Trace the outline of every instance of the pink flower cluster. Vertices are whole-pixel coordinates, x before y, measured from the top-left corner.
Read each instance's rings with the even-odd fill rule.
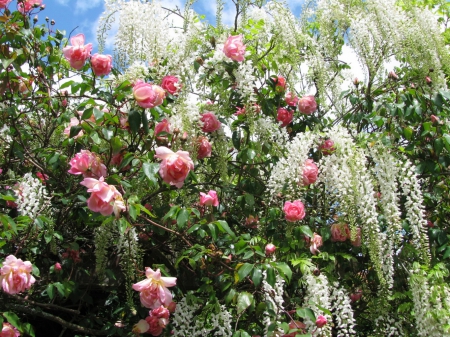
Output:
[[[207,195],[206,193],[200,192],[200,205],[203,206],[213,206],[217,207],[219,205],[219,201],[217,196],[217,192],[213,190],[210,190]]]
[[[166,95],[164,89],[157,85],[147,83],[141,80],[137,80],[133,87],[133,94],[137,104],[143,108],[153,108],[162,104]]]
[[[361,229],[357,227],[357,233],[355,239],[356,240],[351,240],[351,232],[349,226],[346,224],[342,224],[336,223],[331,226],[331,241],[336,242],[344,242],[348,239],[350,240],[353,246],[357,247],[361,246]]]
[[[11,295],[20,293],[30,288],[33,283],[35,282],[35,278],[31,275],[32,269],[32,265],[30,261],[23,262],[21,259],[17,259],[14,255],[8,255],[3,263],[3,266],[0,270],[0,282],[1,282],[3,291]]]
[[[155,149],[156,153],[155,158],[158,158],[162,160],[159,171],[160,175],[165,182],[178,188],[180,188],[184,185],[184,181],[190,171],[194,169],[194,164],[187,151],[180,151],[180,150],[175,153],[171,150],[166,147],[161,146]]]
[[[18,331],[16,327],[15,327],[9,323],[4,322],[0,333],[0,337],[18,337],[20,336],[20,332]]]
[[[242,35],[238,35],[236,36],[229,36],[227,40],[224,45],[223,51],[226,56],[231,59],[235,61],[240,62],[244,61],[245,51],[246,47],[243,43],[243,39]]]

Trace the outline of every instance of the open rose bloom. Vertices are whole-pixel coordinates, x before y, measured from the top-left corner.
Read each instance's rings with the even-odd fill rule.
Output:
[[[105,165],[101,161],[97,154],[91,152],[87,150],[82,150],[74,156],[69,163],[71,166],[70,170],[67,172],[74,175],[82,175],[85,177],[107,177],[107,170]]]
[[[143,108],[152,108],[161,105],[163,102],[165,97],[165,93],[164,89],[156,85],[151,84],[144,82],[141,80],[137,80],[134,85],[133,90],[133,94],[137,104]]]
[[[241,34],[236,36],[229,36],[227,40],[224,45],[223,51],[226,56],[231,59],[235,61],[240,62],[244,61],[245,51],[246,47],[243,43],[243,39]]]
[[[202,137],[202,136],[197,139],[198,152],[197,150],[197,159],[202,159],[207,157],[211,157],[212,150],[212,146],[208,139],[206,137]]]
[[[113,185],[109,185],[104,181],[104,177],[100,177],[98,180],[94,178],[85,178],[80,184],[88,188],[87,192],[91,193],[90,197],[87,201],[87,205],[89,209],[95,212],[98,212],[105,216],[111,215],[114,211],[116,217],[119,217],[120,212],[126,209],[122,196]]]
[[[85,40],[85,36],[82,34],[78,34],[70,39],[72,45],[67,47],[63,48],[63,53],[65,57],[69,62],[74,69],[79,70],[83,67],[86,61],[90,56],[92,49],[92,44],[90,43],[84,46]]]
[[[179,78],[175,76],[172,76],[168,75],[163,78],[161,83],[161,87],[170,94],[172,95],[176,95],[181,88],[181,84]]]
[[[306,186],[315,183],[317,179],[318,175],[318,168],[317,166],[312,159],[307,159],[303,168],[302,177],[303,184]]]
[[[210,190],[207,195],[206,193],[200,192],[200,205],[205,206],[213,206],[217,207],[219,205],[219,201],[217,196],[217,192],[213,190]]]
[[[312,114],[317,108],[317,104],[315,100],[314,96],[310,95],[306,96],[303,96],[298,102],[298,108],[301,113],[308,115]]]
[[[293,119],[293,112],[285,108],[280,107],[280,108],[277,109],[277,121],[281,122],[281,127],[285,127],[291,123]]]
[[[110,55],[103,55],[96,53],[91,58],[91,66],[93,71],[96,76],[103,76],[107,75],[111,72],[112,66],[112,56]]]
[[[0,0],[0,9],[2,9],[7,8],[7,7],[12,0]]]
[[[20,335],[19,331],[12,325],[9,323],[3,322],[3,324],[2,329],[0,333],[0,337],[19,337]]]
[[[41,4],[42,6],[42,0],[25,0],[21,3],[19,3],[19,7],[18,8],[20,12],[25,14],[29,12],[34,8],[35,4],[38,8]]]
[[[1,282],[3,291],[11,295],[20,293],[30,288],[33,283],[35,282],[35,278],[31,274],[32,270],[32,266],[31,262],[27,261],[23,262],[21,259],[17,259],[14,255],[8,255],[3,263],[3,266],[0,270],[0,282]]]
[[[284,205],[283,210],[285,214],[285,219],[290,222],[293,222],[301,220],[305,217],[305,208],[303,203],[299,200],[296,200],[292,202],[286,201]]]
[[[189,171],[194,169],[194,163],[190,157],[188,152],[179,150],[175,153],[171,150],[166,147],[159,147],[155,149],[156,153],[155,158],[158,158],[162,160],[159,171],[161,177],[165,182],[178,188],[180,188],[184,185],[184,181],[189,173]]]
[[[140,299],[143,306],[147,308],[154,309],[158,308],[162,305],[167,307],[172,301],[172,295],[168,288],[176,285],[176,277],[162,277],[159,268],[155,271],[148,267],[145,268],[146,279],[135,284],[131,287],[136,291],[140,292]]]
[[[207,133],[211,133],[221,128],[221,123],[217,118],[215,114],[211,112],[206,112],[201,115],[201,119],[200,119],[203,124],[202,125],[202,131]]]

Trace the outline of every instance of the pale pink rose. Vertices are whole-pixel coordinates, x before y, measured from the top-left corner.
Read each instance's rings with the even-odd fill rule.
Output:
[[[310,252],[315,255],[316,254],[321,251],[318,250],[318,248],[322,246],[323,242],[322,241],[322,237],[316,233],[314,233],[313,237],[310,241]]]
[[[76,117],[72,117],[68,126],[64,129],[63,133],[68,137],[70,136],[70,131],[72,126],[77,126],[81,123],[80,122]],[[84,134],[83,130],[80,130],[78,134],[73,137],[75,139],[76,139],[83,136]]]
[[[142,334],[147,332],[148,331],[150,327],[146,320],[142,320],[142,318],[138,323],[133,326],[132,333],[136,334]]]
[[[242,62],[244,59],[246,46],[243,43],[243,39],[242,35],[239,35],[235,36],[229,36],[227,40],[224,45],[223,51],[226,56],[231,59],[238,62]]]
[[[23,2],[18,4],[18,8],[21,13],[26,13],[30,11],[34,8],[34,6],[38,7],[42,4],[42,0],[24,0]]]
[[[202,129],[203,132],[211,133],[221,128],[221,123],[217,118],[214,113],[210,112],[206,112],[201,115]]]
[[[35,282],[35,278],[31,275],[32,269],[32,265],[30,261],[25,261],[24,263],[21,259],[17,259],[14,255],[8,255],[3,263],[3,266],[0,270],[0,281],[2,285],[3,291],[11,295],[20,293],[31,287],[31,285]]]
[[[170,124],[168,120],[167,119],[163,119],[162,121],[155,125],[154,135],[157,136],[162,132],[170,133]]]
[[[7,7],[11,1],[12,0],[0,0],[0,9],[3,9]]]
[[[430,85],[432,84],[432,79],[428,76],[426,76],[425,79],[427,84]]]
[[[205,137],[199,137],[197,140],[198,147],[197,158],[198,159],[202,159],[211,156],[212,148],[211,144],[207,138]]]
[[[300,200],[296,200],[292,202],[286,201],[284,205],[283,210],[285,214],[285,219],[290,222],[293,222],[301,220],[305,217],[305,210],[304,205]]]
[[[286,79],[284,77],[280,76],[279,76],[274,80],[275,82],[275,91],[279,93],[281,93],[285,91],[286,89]]]
[[[280,123],[281,121],[281,127],[285,127],[292,122],[293,118],[293,112],[287,109],[281,107],[277,109],[277,119]]]
[[[285,102],[290,106],[296,106],[298,104],[299,98],[292,92],[290,92],[286,94],[285,98]]]
[[[358,86],[360,83],[359,79],[356,77],[355,77],[353,81],[353,84],[356,86]]]
[[[160,319],[160,318],[169,319],[170,313],[169,309],[162,305],[161,306],[150,311],[149,315],[156,317]],[[170,304],[174,303],[175,302],[171,302]]]
[[[190,170],[194,170],[194,164],[192,160],[189,156],[189,153],[185,151],[180,151],[180,150],[175,153],[166,147],[159,147],[155,149],[156,153],[155,158],[158,158],[162,160],[159,171],[160,175],[165,182],[178,188],[182,187],[187,176]]]
[[[12,325],[10,323],[4,322],[3,323],[2,330],[0,333],[0,337],[18,337],[20,336],[20,332]]]
[[[303,168],[302,178],[303,180],[303,184],[306,186],[315,183],[317,179],[318,173],[318,168],[317,166],[312,159],[307,159]]]
[[[213,206],[217,207],[219,204],[218,195],[217,197],[217,192],[213,190],[210,190],[207,195],[206,193],[200,192],[200,205],[203,206]]]
[[[82,175],[85,177],[107,177],[107,170],[105,165],[101,161],[97,154],[91,152],[87,150],[82,150],[73,157],[69,163],[71,166],[70,170],[68,170],[68,173],[76,175]]]
[[[165,90],[172,95],[176,95],[180,89],[181,87],[180,81],[178,77],[168,75],[163,78],[161,83],[161,87]]]
[[[319,147],[323,155],[330,155],[335,152],[336,148],[335,150],[334,142],[330,139],[326,139]]]
[[[158,86],[146,83],[141,80],[137,80],[133,87],[133,94],[136,101],[139,106],[145,108],[152,108],[160,105],[163,103],[165,96],[165,90]]]
[[[342,242],[346,241],[348,237],[347,232],[348,234],[348,225],[346,224],[340,224],[336,223],[332,225],[331,226],[331,241],[336,242]]]
[[[91,193],[96,194],[98,198],[105,202],[110,202],[113,198],[116,191],[115,187],[104,182],[104,178],[103,176],[98,179],[98,180],[94,178],[84,178],[84,179],[80,184],[88,188],[87,191]]]
[[[308,115],[312,114],[317,108],[317,104],[315,100],[314,96],[310,95],[308,96],[304,96],[299,100],[298,104],[298,108],[301,113]]]
[[[316,323],[315,323],[318,328],[321,328],[327,324],[327,318],[322,315],[319,315],[316,320]]]
[[[167,306],[172,302],[172,295],[168,288],[176,285],[176,277],[162,277],[159,269],[153,271],[150,267],[146,267],[146,279],[135,284],[131,287],[136,291],[140,291],[140,298],[142,305],[147,308],[156,309],[162,305]]]
[[[110,55],[103,55],[96,53],[91,58],[91,66],[93,71],[96,76],[102,76],[107,75],[111,72],[112,66],[112,56]]]
[[[87,191],[91,193],[90,197],[87,201],[87,205],[89,209],[95,212],[98,212],[105,216],[109,216],[114,212],[117,219],[120,215],[120,212],[126,209],[122,196],[113,185],[109,185],[104,182],[104,177],[100,177],[98,180],[93,178],[85,178],[80,184],[87,187],[89,189]]]
[[[265,253],[267,256],[271,255],[275,252],[276,248],[276,246],[271,243],[270,243],[265,246]]]
[[[85,40],[85,36],[82,34],[78,34],[70,39],[72,46],[68,46],[63,48],[63,53],[65,57],[69,62],[74,69],[79,70],[83,67],[86,61],[90,56],[92,49],[92,44],[90,43],[84,46]]]

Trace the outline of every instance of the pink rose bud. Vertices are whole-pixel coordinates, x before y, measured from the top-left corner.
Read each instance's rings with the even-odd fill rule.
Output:
[[[217,118],[214,113],[210,112],[207,112],[202,114],[201,119],[200,119],[203,124],[201,128],[203,132],[211,133],[221,128],[221,123]]]
[[[434,223],[432,221],[428,220],[427,223],[427,225],[429,228],[433,228],[434,227]]]
[[[440,122],[440,120],[437,116],[433,115],[430,116],[430,117],[433,124],[436,124]]]
[[[137,80],[134,85],[133,90],[133,94],[136,101],[139,106],[143,108],[152,108],[160,105],[163,103],[165,96],[165,91],[159,86],[146,83],[141,80]]]
[[[288,92],[285,97],[285,101],[289,106],[293,106],[293,107],[297,106],[299,99],[293,92]]]
[[[63,53],[65,57],[69,62],[74,69],[79,70],[84,66],[85,62],[90,56],[92,49],[92,45],[91,43],[84,45],[85,40],[85,36],[82,34],[78,34],[70,39],[72,46],[68,46],[63,48]]]
[[[283,210],[285,214],[285,219],[290,222],[293,222],[301,220],[305,217],[305,210],[304,205],[300,200],[296,200],[292,202],[286,201],[284,205]]]
[[[351,301],[354,302],[358,301],[360,300],[362,296],[362,292],[361,290],[357,290],[356,292],[351,294],[350,297]]]
[[[180,83],[179,78],[178,78],[174,76],[166,76],[162,79],[161,86],[162,88],[172,95],[176,95],[181,88],[181,84]]]
[[[207,195],[206,193],[200,192],[200,205],[203,206],[213,206],[217,207],[219,204],[218,198],[217,196],[217,192],[213,190],[210,190]]]
[[[227,40],[224,45],[223,51],[226,56],[231,59],[238,62],[242,62],[244,59],[246,46],[243,43],[243,39],[242,35],[239,35],[235,36],[229,36]]]
[[[25,0],[17,5],[19,6],[18,8],[21,13],[26,13],[30,11],[34,8],[39,7],[41,4],[42,6],[42,0]],[[1,9],[1,5],[0,7]]]
[[[312,159],[307,159],[303,168],[302,179],[304,185],[306,186],[315,183],[317,179],[318,173],[318,168],[317,166]]]
[[[304,96],[299,100],[298,104],[298,108],[301,113],[308,115],[312,114],[317,108],[317,104],[315,100],[314,96],[310,95],[306,96]]]
[[[2,9],[7,8],[8,4],[12,1],[10,0],[0,0],[0,9]]]
[[[316,326],[319,328],[321,328],[327,324],[327,319],[323,315],[319,315],[316,320]]]
[[[167,310],[168,309],[170,313],[174,313],[176,309],[176,302],[173,302],[173,301],[167,306]]]
[[[397,74],[393,71],[390,71],[388,75],[388,79],[389,78],[393,80],[398,80],[399,78]]]
[[[63,99],[62,101],[62,105],[63,107],[67,107],[67,105],[68,103],[66,99]]]
[[[163,119],[162,121],[158,123],[155,127],[154,134],[156,136],[160,134],[162,132],[170,133],[170,124],[168,120],[167,119]]]
[[[319,147],[319,148],[324,156],[330,155],[335,152],[334,142],[330,139],[328,139],[324,141]]]
[[[271,255],[275,252],[276,248],[276,246],[271,243],[270,243],[265,246],[265,253],[267,256]]]
[[[279,76],[274,80],[275,82],[275,91],[279,93],[281,93],[285,91],[286,89],[286,79],[284,77],[280,76]]]
[[[16,327],[15,328],[12,324],[5,322],[3,322],[2,327],[2,329],[0,333],[0,337],[18,337],[20,336],[20,332],[18,331]]]
[[[353,84],[356,86],[358,86],[360,83],[359,79],[356,77],[355,77],[353,81]]]
[[[57,273],[58,272],[62,270],[62,266],[61,265],[58,261],[56,264],[55,262],[54,269]]]
[[[277,109],[277,119],[280,123],[281,121],[281,127],[285,127],[291,123],[293,119],[293,112],[281,107]]]
[[[202,159],[211,156],[212,148],[211,144],[206,137],[199,137],[197,140],[198,150],[197,155],[197,159]]]
[[[432,84],[432,81],[430,77],[428,76],[427,75],[425,79],[427,84],[430,85]]]
[[[107,75],[110,73],[112,66],[112,56],[110,55],[101,55],[97,53],[91,57],[91,64],[93,71],[96,76],[102,76]]]

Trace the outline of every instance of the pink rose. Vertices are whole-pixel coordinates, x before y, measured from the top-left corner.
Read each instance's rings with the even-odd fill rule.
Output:
[[[323,326],[327,324],[327,319],[323,315],[319,315],[316,320],[316,325],[318,328],[322,328]]]
[[[287,109],[281,107],[277,109],[277,119],[280,123],[281,121],[281,127],[285,127],[292,122],[293,118],[293,112]]]
[[[154,309],[150,312],[150,316],[146,318],[146,322],[149,324],[149,328],[147,332],[153,335],[154,336],[159,336],[162,332],[162,331],[166,326],[169,322],[169,314],[170,316],[169,310],[163,307],[164,306],[159,306],[161,307]]]
[[[285,102],[290,106],[291,106],[295,107],[298,103],[299,99],[293,92],[290,92],[286,94],[285,98]]]
[[[90,197],[87,201],[87,205],[89,209],[95,212],[98,212],[105,216],[109,216],[114,212],[116,217],[118,218],[121,211],[125,211],[126,209],[121,193],[117,191],[115,187],[104,182],[104,178],[103,176],[98,179],[90,178],[85,178],[80,184],[88,188],[87,192],[91,193]]]
[[[71,166],[70,170],[68,170],[68,173],[76,175],[82,175],[85,177],[107,177],[107,170],[105,165],[101,163],[101,161],[97,154],[91,152],[86,150],[82,150],[73,157],[69,163]]]
[[[201,119],[200,119],[203,124],[202,127],[202,131],[205,132],[210,133],[220,129],[221,125],[220,121],[217,118],[214,113],[210,112],[207,112],[202,114]]]
[[[198,150],[197,155],[197,159],[202,159],[211,156],[212,148],[211,144],[207,138],[205,137],[199,137],[197,140]]]
[[[217,196],[217,192],[213,190],[210,190],[207,195],[206,193],[200,192],[200,205],[203,206],[213,206],[217,207],[219,204],[218,198]]]
[[[30,288],[33,283],[35,282],[35,278],[31,275],[32,269],[32,265],[30,261],[25,261],[24,263],[21,259],[17,259],[14,255],[8,255],[3,263],[3,266],[0,270],[0,281],[2,285],[3,291],[11,295],[17,294],[22,292]]]
[[[172,95],[176,95],[180,89],[181,87],[180,81],[179,78],[178,78],[174,76],[166,76],[162,79],[161,86],[162,88]]]
[[[271,243],[270,243],[265,246],[265,252],[266,256],[272,255],[275,251],[276,250],[276,246]]]
[[[306,186],[316,182],[318,174],[318,168],[317,166],[312,159],[307,159],[303,168],[302,178],[303,180],[303,184]]]
[[[64,129],[63,133],[68,137],[70,136],[70,131],[72,126],[77,126],[81,123],[80,122],[76,117],[72,117],[68,126]],[[76,139],[83,136],[84,134],[83,130],[80,130],[78,134],[73,137],[75,139]]]
[[[20,12],[25,14],[33,9],[35,5],[38,7],[42,4],[42,0],[24,0],[23,2],[18,4],[19,8],[18,8]]]
[[[323,245],[322,237],[316,233],[314,233],[313,237],[310,241],[310,252],[315,255],[319,252],[321,252],[317,249]]]
[[[313,113],[317,108],[317,104],[315,100],[314,96],[310,95],[308,96],[304,96],[299,100],[298,104],[298,108],[301,113],[309,115]]]
[[[158,86],[146,83],[141,80],[137,80],[134,85],[133,90],[133,94],[136,101],[139,106],[145,108],[152,108],[160,105],[163,103],[165,96],[165,90]]]
[[[397,74],[393,71],[390,71],[388,75],[388,78],[395,80],[398,80],[399,78]]]
[[[296,200],[292,202],[286,201],[284,205],[283,210],[285,214],[285,219],[290,222],[293,222],[301,220],[305,217],[305,212],[304,205],[300,200]]]
[[[286,79],[284,77],[280,76],[279,76],[274,80],[275,82],[275,91],[279,93],[281,93],[285,91],[286,89]]]
[[[336,224],[331,225],[331,241],[336,242],[342,242],[346,241],[348,237],[347,233],[348,229],[348,225],[346,224],[340,224],[334,223]]]
[[[44,174],[41,172],[37,172],[36,175],[41,181],[44,185],[45,183],[49,178],[49,176],[45,174]]]
[[[96,76],[101,76],[108,75],[110,72],[112,68],[112,56],[110,55],[103,55],[96,53],[91,58],[91,66],[93,71]]]
[[[0,0],[0,9],[6,8],[8,6],[11,1],[12,0]]]
[[[158,158],[162,160],[159,171],[160,175],[165,182],[178,188],[182,187],[187,176],[190,170],[194,170],[194,164],[192,160],[189,156],[189,153],[185,151],[180,151],[180,150],[175,153],[166,147],[156,147],[156,153],[155,158]]]
[[[323,155],[331,155],[336,150],[334,146],[334,142],[330,139],[326,139],[319,147]]]
[[[163,305],[168,306],[172,301],[172,295],[168,288],[176,285],[176,277],[162,277],[159,269],[153,271],[150,267],[146,267],[146,279],[135,284],[131,287],[136,291],[140,291],[140,299],[143,306],[147,308],[155,309]]]
[[[157,136],[162,132],[170,133],[170,124],[168,120],[166,119],[164,119],[155,126],[154,135]]]
[[[78,34],[70,39],[72,46],[68,46],[63,48],[63,53],[65,57],[69,62],[74,69],[79,70],[83,67],[86,61],[90,56],[92,49],[92,45],[91,43],[84,45],[85,40],[85,36],[82,34]]]
[[[62,270],[62,266],[61,265],[58,261],[56,264],[55,262],[54,269],[57,273],[58,272]]]
[[[132,333],[136,334],[136,335],[145,333],[149,330],[150,326],[146,320],[142,320],[142,318],[138,323],[134,325],[132,329]]]
[[[355,302],[360,300],[362,296],[362,291],[359,289],[358,288],[355,292],[350,295],[350,298],[352,302]]]
[[[238,35],[236,36],[229,36],[227,40],[224,45],[223,51],[226,56],[231,59],[238,62],[242,62],[244,59],[245,51],[246,47],[243,43],[243,39],[242,35]]]
[[[20,336],[20,332],[12,325],[9,323],[3,322],[3,324],[2,329],[0,333],[0,337],[18,337]]]
[[[170,313],[174,313],[176,309],[176,302],[172,302],[167,306],[167,310],[168,309]]]

